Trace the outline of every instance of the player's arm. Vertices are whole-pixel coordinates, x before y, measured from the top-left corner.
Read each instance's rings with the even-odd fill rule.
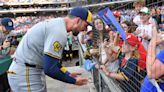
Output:
[[[44,64],[43,65],[45,66],[43,66],[45,74],[51,77],[52,78],[62,81],[68,83],[75,84],[76,83],[76,79],[68,75],[71,74],[67,71],[66,70],[64,67],[63,68],[59,62],[59,59],[51,57],[51,56],[45,54],[44,57],[44,61],[43,59]]]
[[[66,44],[61,44],[62,42],[57,38],[64,35],[65,35],[60,32],[56,32],[52,31],[55,29],[51,30],[46,30],[45,32],[46,36],[45,34],[44,48],[43,63],[43,65],[44,71],[46,75],[50,76],[50,77],[67,83],[79,85],[85,85],[87,83],[87,79],[85,78],[76,78],[76,79],[70,76],[69,76],[68,72],[66,73],[63,72],[63,68],[61,66],[59,62],[59,58],[61,58],[62,50],[63,52],[63,46]],[[48,24],[50,22],[46,22],[48,26]],[[60,30],[64,30],[66,29],[62,29]],[[56,36],[57,35],[59,36]]]
[[[153,79],[157,79],[161,76],[163,75],[164,71],[163,65],[164,66],[163,64],[164,60],[163,58],[164,54],[164,50],[163,50],[159,53],[158,53],[156,57],[156,48],[158,40],[157,39],[157,32],[156,31],[152,31],[154,32],[154,35],[149,44],[147,55],[147,60],[146,64],[147,72],[148,77]]]

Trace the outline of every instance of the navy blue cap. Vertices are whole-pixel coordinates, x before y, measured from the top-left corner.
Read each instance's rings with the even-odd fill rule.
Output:
[[[3,18],[1,21],[2,26],[3,26],[7,29],[5,30],[11,31],[9,30],[14,30],[13,23],[13,21],[9,18]]]
[[[69,14],[74,16],[79,17],[83,20],[90,24],[92,23],[92,13],[88,10],[86,8],[80,7],[76,7],[72,9]]]

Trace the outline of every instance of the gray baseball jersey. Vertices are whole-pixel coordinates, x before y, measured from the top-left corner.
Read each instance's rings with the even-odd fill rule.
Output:
[[[0,31],[0,45],[2,45],[6,37],[5,36],[3,33],[3,32]]]
[[[25,63],[26,63],[43,67],[42,66],[42,58],[43,54],[47,54],[53,57],[61,59],[61,56],[63,48],[66,43],[67,39],[67,34],[65,22],[63,18],[57,18],[55,19],[47,20],[39,23],[33,26],[26,34],[23,38],[18,47],[15,54],[15,58],[16,58],[12,63],[8,71],[8,78],[10,86],[13,92],[47,92],[46,89],[45,75],[42,68],[36,68],[25,66],[24,62]]]
[[[63,18],[55,18],[57,19],[52,19],[44,21],[39,23],[34,26],[29,30],[28,31],[23,38],[18,47],[15,54],[15,58],[21,63],[26,63],[34,65],[43,66],[42,63],[42,58],[43,54],[47,54],[53,57],[58,58],[60,59],[62,55],[63,47],[65,46],[67,39],[67,34],[65,22]]]
[[[4,34],[1,30],[0,33],[0,45],[2,45],[5,40],[9,38],[7,37],[16,36],[16,32],[15,34],[14,31],[12,31],[8,34]]]

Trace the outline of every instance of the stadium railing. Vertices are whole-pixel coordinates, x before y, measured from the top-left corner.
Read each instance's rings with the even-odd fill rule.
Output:
[[[120,87],[117,81],[113,79],[106,76],[102,70],[94,69],[91,71],[92,77],[93,75],[93,80],[95,87],[97,91],[98,92],[123,92],[123,91]],[[83,50],[81,45],[79,42],[79,62],[80,66],[84,66],[83,65],[85,61],[84,56],[84,50]],[[97,58],[95,57],[93,57],[92,61],[95,62],[99,62]]]
[[[124,80],[126,81],[118,80],[114,79],[107,76],[106,75],[101,69],[93,69],[91,72],[91,73],[93,76],[93,78],[94,84],[98,92],[140,92],[141,85],[146,74],[146,71],[145,70],[135,71],[132,69],[134,67],[127,67],[128,69],[133,71],[134,73],[134,74],[129,76],[131,76],[131,80],[130,78],[129,81]],[[79,61],[81,66],[83,66],[84,62],[85,62],[84,55],[84,51],[81,44],[79,42]],[[99,60],[99,58],[92,56],[92,61],[97,63],[101,62]],[[97,39],[99,38],[94,38]],[[134,65],[137,66],[139,65]],[[101,57],[100,55],[99,57]]]
[[[132,78],[131,82],[123,81],[114,79],[107,76],[105,74],[102,70],[94,69],[93,69],[91,73],[92,73],[93,77],[94,84],[98,92],[130,92],[128,91],[132,89],[134,91],[129,91],[132,92],[140,92],[140,88],[143,80],[139,80],[142,79],[146,76],[143,76],[143,74],[136,72],[135,73],[136,76],[132,76],[133,80]],[[81,66],[83,66],[85,60],[84,57],[82,48],[79,48],[79,61]],[[99,62],[99,60],[97,58],[93,57],[92,61],[95,62]],[[131,69],[130,67],[127,68]],[[146,71],[143,72],[146,73]]]

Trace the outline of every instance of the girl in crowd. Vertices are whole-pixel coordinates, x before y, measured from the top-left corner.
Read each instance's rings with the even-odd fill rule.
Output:
[[[117,32],[113,32],[110,27],[106,28],[111,31],[108,32],[108,34],[110,38],[108,43],[107,46],[104,46],[109,48],[105,48],[106,53],[108,57],[109,58],[104,59],[103,64],[107,63],[111,63],[111,62],[115,63],[112,61],[117,61],[118,57],[121,56],[121,49],[123,42],[121,38],[120,38],[118,33]],[[133,33],[136,28],[135,24],[127,21],[125,21],[121,23],[122,28],[124,29],[126,33]],[[115,70],[117,70],[117,68],[115,65],[116,68],[112,68]],[[108,66],[111,68],[113,67]],[[105,41],[104,43],[106,43]]]
[[[102,40],[108,37],[107,32],[105,28],[105,25],[103,21],[101,21],[103,20],[98,17],[96,17],[93,22],[93,23],[95,27],[96,32],[93,32],[96,34],[94,35],[100,37],[100,39],[99,37],[100,41],[104,41]]]
[[[92,49],[90,51],[91,54],[95,54],[95,51],[97,55],[98,54],[99,54],[100,50],[100,49],[99,50],[97,48],[98,48],[100,48],[102,47],[103,40],[106,38],[109,38],[106,36],[108,36],[106,31],[104,22],[98,17],[96,17],[93,22],[95,29],[93,32],[93,38],[94,46],[97,49]],[[97,50],[99,51],[97,52],[97,51]]]
[[[127,36],[126,41],[123,42],[122,49],[122,53],[126,54],[124,55],[125,56],[119,59],[120,63],[120,67],[118,71],[118,73],[112,72],[108,70],[108,71],[104,68],[106,67],[100,67],[105,71],[106,75],[110,77],[118,80],[123,80],[121,81],[125,83],[124,84],[128,83],[129,84],[130,82],[131,86],[127,88],[124,87],[128,87],[127,86],[121,87],[126,89],[127,89],[127,92],[135,92],[140,90],[140,85],[139,81],[141,80],[138,75],[138,73],[139,67],[146,68],[141,66],[145,66],[146,56],[146,52],[143,46],[136,36],[135,36],[132,34],[127,33]],[[122,84],[121,86],[123,86]]]
[[[137,27],[133,22],[123,21],[121,24],[122,27],[126,33],[133,33],[136,29]]]
[[[122,44],[123,42],[119,36],[120,35],[116,32],[113,32],[111,28],[109,27],[107,28],[109,32],[108,33],[110,39],[108,40],[110,41],[106,41],[105,39],[103,46],[104,50],[105,48],[106,56],[102,58],[102,64],[106,65],[105,66],[107,65],[106,69],[103,71],[107,71],[109,69],[111,71],[115,72],[117,71],[119,66],[118,61],[118,57],[121,56],[121,50]],[[122,28],[124,29],[126,33],[133,33],[135,29],[132,25],[133,24],[127,21],[125,21],[121,23]]]

